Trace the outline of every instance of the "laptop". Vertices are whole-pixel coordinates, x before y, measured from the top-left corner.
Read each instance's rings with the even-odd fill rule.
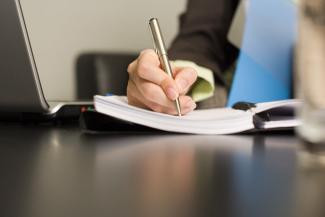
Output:
[[[49,120],[61,118],[76,118],[80,113],[80,109],[84,106],[90,106],[93,102],[52,102],[45,99],[34,58],[33,53],[25,23],[24,17],[21,6],[20,0],[1,0],[0,3],[0,120]]]

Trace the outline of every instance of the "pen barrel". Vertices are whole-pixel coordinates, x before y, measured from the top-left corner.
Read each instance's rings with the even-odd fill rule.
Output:
[[[152,18],[149,22],[149,26],[152,34],[156,52],[157,52],[161,65],[161,66],[166,73],[172,78],[173,78],[172,68],[171,67],[168,57],[167,52],[165,48],[165,44],[158,21],[156,18]],[[178,115],[181,116],[181,108],[179,99],[178,97],[175,101],[175,105]]]
[[[162,55],[167,55],[167,50],[166,52],[164,40],[162,35],[158,20],[155,18],[151,18],[149,22],[149,26],[152,33],[153,38],[155,47],[161,56]]]
[[[160,62],[163,69],[169,76],[173,78],[172,66],[171,68],[171,66],[167,55],[159,55]]]

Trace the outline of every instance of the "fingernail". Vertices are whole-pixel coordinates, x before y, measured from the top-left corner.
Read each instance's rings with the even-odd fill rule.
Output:
[[[176,92],[174,88],[169,87],[168,89],[167,87],[167,93],[168,97],[172,100],[175,100],[178,96],[178,92]]]
[[[180,79],[176,81],[179,88],[182,90],[186,89],[188,85],[188,82],[187,81],[183,79]]]
[[[191,108],[191,110],[192,110],[196,109],[197,105],[194,101]]]
[[[190,109],[190,110],[194,110],[196,107],[197,106],[195,102],[191,101],[189,101],[186,105],[186,107]]]

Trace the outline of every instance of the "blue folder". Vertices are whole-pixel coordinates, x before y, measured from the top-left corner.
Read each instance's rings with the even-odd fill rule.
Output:
[[[286,99],[291,98],[291,92],[293,64],[293,53],[296,39],[297,17],[297,7],[292,1],[286,0],[250,0],[248,10],[243,43],[240,54],[238,63],[228,101],[229,107],[239,101],[246,101],[255,103],[262,102]]]

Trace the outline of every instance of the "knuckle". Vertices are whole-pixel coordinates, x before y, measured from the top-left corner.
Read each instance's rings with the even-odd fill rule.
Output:
[[[139,57],[139,61],[150,62],[154,64],[160,64],[159,59],[155,51],[150,49],[146,50],[145,50],[141,52]]]
[[[146,49],[142,51],[141,50],[140,55],[142,57],[147,56],[151,55],[150,56],[156,53],[151,49]]]
[[[133,62],[132,62],[128,65],[127,70],[129,73],[132,71]]]
[[[148,53],[149,49],[145,49],[140,52],[140,56],[146,55]]]
[[[134,61],[130,63],[127,68],[127,71],[130,76],[133,74],[134,64],[135,66],[135,61]]]
[[[145,78],[148,72],[150,72],[150,66],[147,64],[143,62],[140,62],[138,66],[137,75],[142,78]]]

